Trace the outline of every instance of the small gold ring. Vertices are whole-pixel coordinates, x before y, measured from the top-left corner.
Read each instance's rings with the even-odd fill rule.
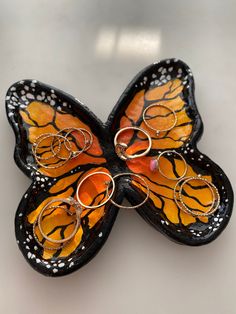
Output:
[[[77,188],[76,193],[77,200],[81,206],[82,206],[87,209],[95,209],[101,207],[107,203],[111,198],[114,192],[115,188],[115,183],[111,175],[107,173],[102,171],[97,171],[99,172],[93,172],[84,177],[80,182]],[[79,195],[79,191],[82,185],[89,177],[93,176],[95,175],[105,175],[109,178],[112,183],[112,189],[109,196],[107,192],[108,197],[105,201],[100,204],[96,205],[92,205],[90,206],[83,203],[80,199]],[[109,182],[108,184],[105,182],[107,186],[109,186]],[[108,192],[108,187],[107,190]]]
[[[116,134],[114,138],[114,142],[115,150],[119,158],[123,159],[121,160],[126,160],[133,159],[144,156],[148,154],[150,150],[152,145],[152,141],[150,135],[144,129],[137,127],[132,126],[128,127],[125,127],[119,130]],[[128,130],[136,130],[141,132],[146,135],[147,138],[149,143],[148,148],[142,153],[138,154],[130,155],[126,153],[126,149],[128,148],[127,144],[123,143],[118,143],[118,138],[121,133]]]
[[[44,133],[37,137],[32,145],[32,152],[34,156],[35,157],[39,160],[48,160],[56,156],[58,156],[57,155],[61,148],[61,143],[59,139],[58,142],[58,146],[59,148],[57,152],[56,151],[51,149],[52,155],[51,155],[48,157],[43,157],[38,155],[37,152],[38,146],[38,142],[40,142],[40,144],[43,140],[48,138],[52,136],[50,135],[53,133]],[[52,143],[50,144],[52,145]],[[52,148],[52,146],[50,147]],[[52,141],[53,143],[53,140]]]
[[[87,139],[82,129],[73,127],[70,127],[62,129],[57,133],[58,135],[63,134],[64,131],[66,133],[64,137],[64,146],[68,152],[71,152],[71,158],[75,158],[79,156],[80,154],[84,152],[87,144]],[[73,131],[77,131],[77,132],[81,133],[84,138],[84,146],[80,151],[79,149],[74,151],[72,150],[71,143],[68,139],[68,137]],[[57,157],[60,159],[65,160],[68,158],[62,157],[57,154]],[[51,146],[51,150],[54,151],[53,148],[52,144]]]
[[[59,244],[67,242],[73,238],[77,232],[79,228],[80,224],[80,217],[82,210],[79,204],[71,197],[70,198],[64,199],[62,198],[54,199],[47,203],[42,209],[39,214],[37,219],[38,225],[40,232],[45,239],[52,243],[56,243]],[[66,203],[74,207],[75,209],[75,213],[76,217],[75,222],[75,226],[73,231],[69,236],[65,238],[60,240],[56,240],[47,236],[44,232],[43,232],[41,224],[42,220],[42,216],[45,210],[49,209],[51,204],[55,203],[56,202],[61,202]],[[68,212],[68,210],[61,206],[59,207],[62,208],[67,212]]]
[[[156,157],[150,161],[150,168],[153,172],[154,171],[157,169],[158,169],[161,175],[170,180],[174,180],[175,181],[180,179],[184,177],[186,177],[185,176],[187,172],[187,165],[186,161],[182,155],[174,150],[167,150],[162,152],[157,156],[159,157]],[[163,172],[160,166],[160,158],[167,153],[167,156],[171,154],[175,154],[180,157],[184,164],[184,168],[185,167],[183,172],[180,176],[175,178],[169,177]]]
[[[37,152],[39,144],[44,140],[51,137],[54,138],[60,138],[64,140],[69,142],[69,140],[63,136],[58,134],[50,133],[46,133],[44,137],[40,138],[38,142],[37,140],[37,143],[34,143],[33,146],[32,151],[36,161],[41,167],[48,169],[56,169],[64,165],[67,161],[71,159],[72,154],[71,150],[69,151],[68,152],[68,157],[65,159],[62,160],[64,161],[57,164],[47,165],[46,165],[40,161],[40,158],[38,158]],[[58,151],[54,156],[54,154],[52,151],[52,156],[49,158],[48,159],[56,157],[56,158],[61,159],[57,157],[58,153]]]
[[[177,116],[174,110],[173,110],[166,106],[162,104],[153,104],[149,106],[143,111],[143,120],[147,127],[155,131],[157,136],[159,135],[159,133],[168,131],[172,129],[176,126],[177,120]],[[174,121],[172,125],[168,128],[164,129],[157,129],[151,126],[147,121],[148,119],[146,114],[149,109],[153,108],[154,107],[159,107],[164,108],[170,111],[171,113],[174,117]]]
[[[188,214],[190,213],[184,209],[178,198],[178,194],[177,189],[179,185],[180,187],[181,182],[182,182],[187,178],[181,178],[176,184],[174,188],[174,198],[175,202],[179,209],[180,209],[184,212]],[[192,213],[191,214],[192,216]]]
[[[47,250],[59,250],[66,246],[70,241],[63,243],[56,247],[51,246],[53,247],[48,246],[41,242],[40,241],[37,235],[36,236],[36,231],[35,231],[38,220],[36,219],[33,224],[33,235],[35,240],[39,246]]]
[[[120,208],[129,209],[134,209],[139,207],[143,205],[148,199],[150,194],[150,190],[148,185],[146,181],[142,176],[138,174],[132,173],[126,172],[128,173],[121,173],[114,176],[113,179],[114,180],[119,177],[124,176],[134,176],[139,178],[143,182],[147,189],[146,196],[146,198],[139,204],[132,206],[124,206],[117,203],[111,198],[110,201],[112,204]],[[108,188],[107,189],[108,191]]]
[[[84,148],[83,146],[82,151],[78,151],[81,152],[81,153],[85,151],[86,151],[90,148],[93,143],[93,136],[91,132],[86,129],[82,128],[68,127],[70,128],[65,128],[59,131],[58,133],[62,132],[63,131],[68,130],[70,131],[66,133],[65,137],[67,137],[70,133],[74,131],[79,131],[77,132],[83,133],[84,139]],[[85,134],[89,135],[89,139],[88,140]]]

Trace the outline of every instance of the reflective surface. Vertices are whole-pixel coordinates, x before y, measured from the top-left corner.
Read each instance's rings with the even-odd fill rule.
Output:
[[[173,56],[185,60],[192,69],[196,83],[196,99],[205,127],[204,135],[198,147],[222,166],[234,186],[236,182],[235,165],[236,149],[234,143],[236,110],[234,97],[236,64],[235,23],[236,5],[234,1],[134,1],[56,1],[12,1],[2,0],[0,14],[0,36],[1,104],[0,110],[1,128],[0,138],[1,152],[1,235],[2,239],[1,280],[0,309],[8,313],[30,313],[34,306],[35,313],[78,311],[85,313],[158,313],[169,314],[174,312],[178,314],[206,312],[210,314],[235,313],[235,265],[236,261],[235,244],[235,213],[226,231],[209,246],[198,248],[189,248],[172,243],[153,230],[134,212],[122,211],[104,248],[90,264],[71,276],[55,280],[42,277],[32,270],[24,261],[15,244],[13,223],[16,208],[21,197],[29,185],[29,181],[14,164],[12,159],[14,143],[14,137],[5,117],[4,99],[7,88],[19,79],[34,78],[58,87],[78,97],[100,118],[104,121],[129,81],[142,68],[155,60]],[[60,295],[65,296],[60,303]]]

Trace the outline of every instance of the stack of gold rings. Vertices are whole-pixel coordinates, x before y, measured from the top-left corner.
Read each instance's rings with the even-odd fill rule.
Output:
[[[56,133],[45,133],[36,138],[32,146],[32,153],[36,161],[41,167],[49,169],[54,169],[58,168],[62,166],[70,160],[77,157],[82,153],[88,150],[91,146],[93,142],[93,136],[88,130],[81,128],[69,127],[71,128],[65,128]],[[74,132],[81,135],[83,139],[83,144],[81,145],[73,134],[71,134]],[[72,143],[74,143],[77,149],[74,151]]]
[[[220,196],[218,190],[214,184],[206,179],[201,177],[187,177],[180,179],[175,186],[174,191],[174,198],[177,205],[182,211],[193,216],[198,217],[200,216],[205,217],[212,215],[217,209],[219,207],[220,201]],[[187,205],[184,201],[183,196],[184,186],[186,185],[190,185],[191,180],[192,181],[200,181],[204,183],[209,189],[211,193],[212,200],[210,205],[208,205],[209,207],[206,211],[202,211],[198,209],[193,209],[188,206]]]
[[[213,214],[217,209],[220,203],[220,196],[218,191],[214,184],[209,181],[201,176],[191,177],[186,177],[187,170],[188,170],[186,161],[182,155],[174,150],[166,150],[161,153],[150,161],[150,171],[156,171],[158,170],[161,175],[167,179],[171,180],[178,181],[174,188],[174,199],[176,204],[180,209],[186,213],[196,217],[199,216],[209,216]],[[203,212],[199,210],[190,208],[184,201],[183,196],[184,186],[192,181],[200,181],[204,183],[210,190],[212,197],[211,205],[208,210]],[[181,159],[184,165],[183,172],[179,175],[175,177],[171,177],[167,175],[161,167],[160,160],[161,156],[162,157],[166,155],[168,156],[175,155],[180,159]]]
[[[61,249],[65,246],[70,242],[77,232],[80,226],[80,218],[82,211],[82,209],[79,203],[74,200],[74,198],[70,197],[65,199],[64,198],[60,198],[52,200],[45,205],[40,212],[38,216],[33,225],[33,234],[36,241],[39,245],[45,249],[50,250]],[[67,214],[74,217],[74,226],[73,230],[70,235],[65,238],[61,239],[54,239],[45,233],[43,229],[42,222],[43,218],[44,218],[43,214],[47,211],[53,211],[57,209],[61,209],[67,212]],[[65,204],[66,204],[74,208],[76,210],[73,212],[71,211],[66,207],[62,205],[52,205],[56,203]],[[39,232],[40,233],[42,237],[42,241],[39,240],[39,238],[36,233],[36,226],[38,226]],[[49,244],[52,244],[52,246],[46,245],[43,243],[47,240]],[[54,244],[58,245],[60,246],[54,246]]]

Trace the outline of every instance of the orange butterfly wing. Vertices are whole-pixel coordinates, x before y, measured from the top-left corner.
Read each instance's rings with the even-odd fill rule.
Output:
[[[202,134],[202,122],[194,101],[194,83],[191,71],[186,64],[173,58],[150,66],[142,71],[131,83],[120,99],[108,122],[114,136],[119,129],[130,126],[137,126],[148,132],[152,140],[152,148],[147,156],[126,161],[126,165],[130,172],[144,175],[150,190],[149,202],[137,210],[143,218],[156,228],[176,241],[191,245],[200,245],[211,241],[225,228],[231,215],[233,198],[231,185],[223,171],[211,160],[197,149],[196,142]],[[219,191],[221,199],[219,208],[213,217],[195,217],[180,210],[174,200],[174,187],[177,181],[167,179],[158,172],[151,172],[150,167],[151,156],[157,156],[165,150],[174,150],[182,154],[186,161],[188,168],[186,176],[201,176],[214,183]],[[168,131],[162,132],[157,136],[155,132],[144,123],[143,118],[144,109],[153,104],[161,104],[176,112],[177,122],[175,127]],[[188,187],[185,193],[184,200],[187,206],[205,212],[209,207],[212,197],[207,186],[199,182],[198,186]],[[148,139],[142,132],[131,130],[123,133],[119,136],[119,141],[128,145],[127,154],[134,154],[143,152],[148,146]],[[150,120],[148,121],[153,127],[157,126],[161,129],[166,129],[173,121],[173,117],[167,109],[155,106],[148,112]],[[162,158],[162,168],[168,176],[175,178],[183,172],[183,162],[177,158],[171,160],[165,154]],[[147,191],[145,187],[135,181],[133,176],[132,186],[136,194],[130,192],[125,195],[132,204],[136,204],[138,195],[144,199]]]
[[[26,80],[16,83],[8,90],[6,102],[9,120],[15,130],[17,143],[15,151],[15,160],[22,170],[33,179],[33,183],[23,197],[16,214],[16,235],[19,246],[23,254],[30,264],[41,273],[51,276],[59,276],[74,271],[86,263],[94,256],[104,243],[111,229],[117,214],[117,209],[109,203],[97,209],[84,209],[81,216],[81,225],[73,239],[64,248],[46,241],[41,242],[52,250],[41,248],[36,242],[33,236],[33,225],[43,207],[53,199],[75,197],[78,184],[86,175],[92,172],[101,171],[108,173],[106,151],[100,142],[108,138],[101,122],[97,119],[83,106],[76,100],[60,91],[38,82]],[[60,130],[69,127],[84,128],[92,134],[93,140],[91,147],[76,158],[71,159],[62,166],[55,169],[46,169],[37,163],[32,153],[32,145],[41,134],[50,133],[55,134]],[[73,231],[73,217],[68,215],[66,211],[62,210],[47,210],[43,216],[43,227],[47,235],[55,239],[64,239]],[[85,190],[88,203],[99,202],[104,198],[106,190],[103,184],[97,180],[95,185],[92,180],[87,180],[83,186]],[[40,148],[42,158],[47,157],[51,142],[46,140]],[[35,233],[40,242],[44,241],[36,223]],[[52,158],[47,160],[47,165],[52,166],[55,162]],[[53,205],[62,205],[60,201]]]

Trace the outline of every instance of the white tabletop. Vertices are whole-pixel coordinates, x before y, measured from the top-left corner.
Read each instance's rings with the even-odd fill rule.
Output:
[[[14,229],[14,215],[20,199],[30,184],[30,180],[18,169],[13,160],[14,135],[6,119],[4,101],[6,91],[12,83],[25,78],[34,78],[59,88],[77,97],[89,107],[100,119],[105,120],[124,89],[135,74],[145,66],[161,58],[176,57],[182,59],[191,67],[195,78],[197,104],[206,129],[198,147],[223,168],[234,186],[236,182],[236,147],[235,142],[236,120],[236,78],[236,40],[236,2],[232,0],[219,1],[209,0],[188,1],[134,0],[99,0],[17,1],[1,0],[0,9],[0,134],[1,160],[0,164],[1,182],[1,209],[0,230],[1,240],[0,277],[0,312],[6,314],[78,313],[89,314],[173,314],[211,314],[236,314],[236,247],[235,243],[236,233],[235,213],[231,219],[230,224],[219,238],[209,245],[195,248],[175,244],[154,230],[133,211],[120,211],[110,236],[102,250],[89,264],[71,275],[57,279],[44,277],[36,272],[26,263],[15,242]]]

